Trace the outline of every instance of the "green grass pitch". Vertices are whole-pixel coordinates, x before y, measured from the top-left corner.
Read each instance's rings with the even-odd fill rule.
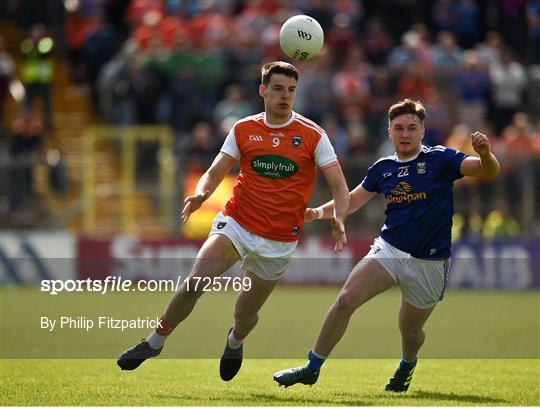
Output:
[[[120,351],[146,335],[149,330],[66,330],[49,333],[39,327],[39,316],[57,317],[64,315],[93,317],[103,315],[124,318],[159,315],[171,294],[164,293],[124,294],[63,294],[53,297],[39,293],[36,289],[4,288],[0,290],[1,318],[0,405],[140,405],[169,406],[173,405],[234,406],[299,405],[308,406],[357,405],[397,406],[484,405],[501,406],[540,405],[540,299],[539,292],[486,292],[450,291],[426,326],[427,339],[409,392],[401,395],[386,394],[382,391],[399,360],[399,336],[396,323],[400,292],[393,290],[378,297],[362,307],[352,318],[348,331],[331,359],[324,366],[318,383],[312,387],[298,385],[285,389],[272,382],[272,374],[281,369],[303,364],[307,351],[312,345],[325,313],[338,291],[338,287],[279,287],[263,308],[259,325],[246,342],[246,359],[238,376],[229,383],[221,382],[218,372],[218,360],[224,345],[226,331],[231,323],[235,293],[214,293],[203,296],[192,316],[176,330],[159,358],[146,362],[134,372],[120,372],[114,360]]]

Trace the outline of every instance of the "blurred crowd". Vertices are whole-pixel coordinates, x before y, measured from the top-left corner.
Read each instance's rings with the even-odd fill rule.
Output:
[[[28,26],[30,35],[21,46],[23,65],[19,71],[26,90],[26,112],[31,112],[33,99],[43,99],[43,123],[46,128],[53,126],[50,114],[50,84],[54,77],[54,67],[48,63],[54,45],[67,58],[73,82],[88,86],[93,108],[103,122],[118,125],[167,123],[174,131],[177,151],[180,156],[213,158],[233,123],[241,117],[262,111],[263,107],[257,91],[261,63],[286,58],[278,46],[279,26],[292,14],[307,14],[317,19],[325,31],[325,47],[315,60],[295,64],[301,73],[295,110],[316,121],[327,131],[342,162],[348,171],[351,185],[360,181],[366,166],[376,157],[392,151],[386,136],[388,106],[405,97],[421,99],[427,110],[425,145],[443,144],[472,153],[469,133],[478,129],[491,137],[496,155],[513,164],[504,167],[504,183],[481,181],[475,184],[464,182],[457,186],[463,205],[457,210],[469,220],[477,213],[486,219],[505,194],[510,198],[523,193],[524,186],[539,186],[540,129],[540,0],[377,0],[130,0],[64,0],[62,9],[48,33],[43,25],[33,25],[25,11],[19,11],[19,20]],[[522,209],[516,200],[506,200],[503,212],[518,219]],[[10,69],[0,69],[1,76]]]
[[[257,91],[260,63],[285,58],[278,45],[279,26],[290,15],[301,12],[316,17],[326,33],[325,50],[313,61],[298,64],[302,74],[295,109],[327,128],[339,155],[345,159],[360,153],[378,153],[385,147],[386,112],[389,105],[399,98],[411,97],[423,100],[428,111],[425,143],[431,145],[445,143],[457,123],[486,132],[505,141],[515,135],[514,115],[519,112],[532,116],[520,130],[533,146],[525,151],[539,150],[533,136],[538,130],[538,96],[532,93],[529,67],[540,63],[540,1],[503,1],[499,19],[501,30],[484,32],[481,5],[475,0],[439,0],[428,2],[426,22],[412,22],[418,2],[403,1],[390,12],[375,2],[344,0],[331,2],[314,0],[298,1],[170,1],[132,0],[116,17],[121,21],[107,21],[101,1],[79,2],[79,7],[66,15],[65,22],[67,48],[75,77],[90,84],[95,108],[105,122],[119,125],[167,123],[173,127],[179,147],[188,152],[214,154],[234,121],[247,114],[259,112],[262,107]],[[367,2],[373,8],[368,15]],[[394,25],[396,18],[404,21]]]

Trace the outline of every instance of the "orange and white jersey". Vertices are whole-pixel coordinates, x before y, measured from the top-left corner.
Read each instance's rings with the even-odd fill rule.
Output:
[[[220,151],[240,161],[240,172],[232,197],[225,206],[224,214],[232,217],[242,226],[255,234],[268,239],[285,242],[297,242],[304,219],[304,213],[313,190],[317,168],[324,169],[338,164],[337,157],[325,131],[312,121],[294,112],[289,120],[280,126],[267,123],[264,112],[240,120],[232,127]]]

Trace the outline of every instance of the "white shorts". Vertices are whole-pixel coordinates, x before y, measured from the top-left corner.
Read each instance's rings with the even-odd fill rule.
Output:
[[[411,255],[396,248],[379,237],[375,239],[370,251],[365,258],[373,258],[379,262],[394,280],[396,285],[400,288],[404,300],[411,305],[420,309],[426,309],[431,307],[443,299],[448,280],[449,266],[449,259],[439,260],[425,260],[412,257]]]
[[[216,234],[221,234],[227,236],[231,241],[241,257],[242,262],[241,267],[243,271],[249,271],[254,273],[263,280],[278,280],[284,272],[297,246],[297,241],[293,242],[283,242],[267,239],[259,236],[249,231],[236,222],[232,217],[223,215],[220,211],[214,219],[212,225],[209,235]]]

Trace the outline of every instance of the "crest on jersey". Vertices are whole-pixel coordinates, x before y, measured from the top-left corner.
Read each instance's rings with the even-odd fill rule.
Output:
[[[298,147],[300,146],[302,142],[302,138],[299,136],[293,136],[292,139],[292,143],[294,147]]]
[[[408,183],[404,181],[400,182],[396,186],[391,192],[394,196],[404,196],[412,192],[412,186]]]
[[[420,174],[425,174],[426,172],[426,162],[418,162],[417,165],[417,173]]]

